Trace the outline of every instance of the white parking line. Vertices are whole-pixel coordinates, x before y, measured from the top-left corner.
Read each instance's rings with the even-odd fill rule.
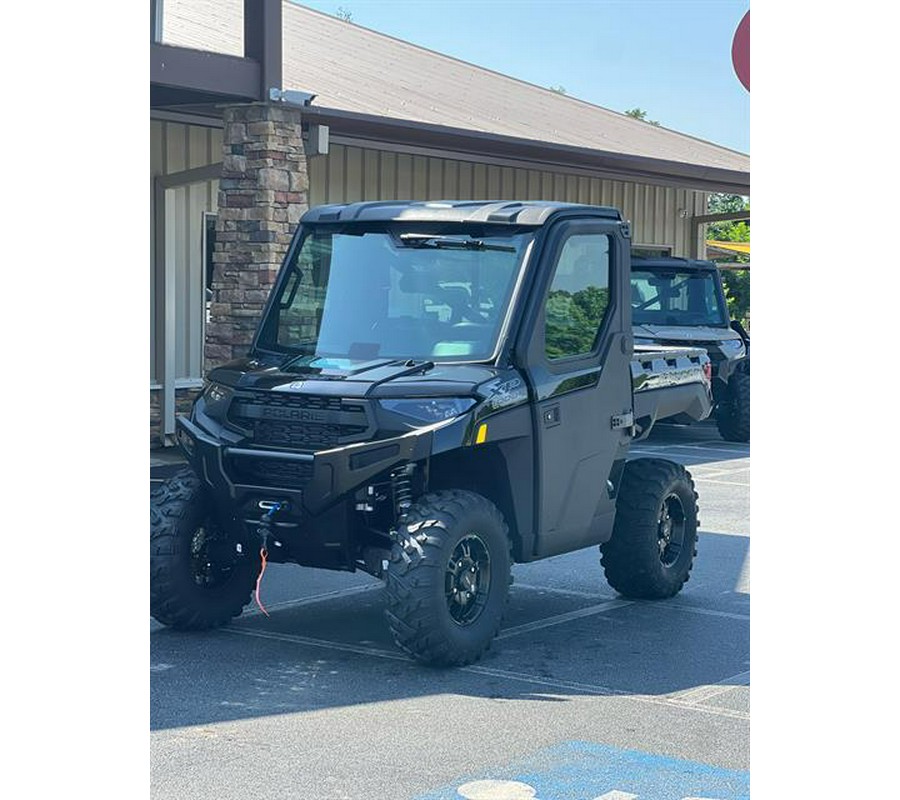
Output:
[[[600,696],[608,696],[661,706],[667,706],[735,719],[750,720],[748,713],[720,707],[696,705],[675,699],[671,696],[640,695],[627,690],[615,689],[606,686],[548,678],[502,669],[474,665],[460,668],[460,670],[490,677],[495,677],[537,685],[541,685],[588,694]]]
[[[697,440],[680,443],[687,446],[711,446],[723,449],[745,450],[749,451],[750,447],[749,443],[729,442],[722,440],[710,440]]]
[[[507,670],[475,665],[456,668],[460,671],[568,691],[601,696],[614,696],[621,699],[672,707],[728,718],[749,720],[749,714],[725,708],[699,706],[662,696],[637,695],[625,690],[614,689],[606,686],[561,680]],[[324,649],[409,663],[408,657],[399,652],[392,652],[374,648],[287,634],[255,630],[233,626],[222,628],[220,632],[310,646]]]
[[[634,601],[614,599],[606,602],[543,619],[513,627],[502,631],[497,638],[502,640],[525,633],[559,625],[575,620],[604,613],[608,611],[627,606],[632,605]]]
[[[561,595],[596,600],[596,601],[614,599],[606,597],[600,594],[583,591],[564,589],[549,586],[524,583],[516,580],[512,587],[515,589],[522,588],[535,591],[546,591]]]
[[[733,475],[737,473],[746,472],[750,471],[750,466],[746,466],[723,470],[722,469],[714,468],[712,472],[700,473],[700,476],[705,479]],[[692,465],[691,469],[711,469],[708,467],[704,467],[697,465]]]
[[[266,639],[310,646],[320,648],[399,661],[408,661],[408,657],[399,651],[388,651],[365,646],[319,639],[298,635],[252,629],[240,626],[233,625],[220,629],[221,632],[239,635]]]
[[[316,594],[308,597],[294,599],[265,605],[268,610],[292,608],[315,604],[332,599],[371,592],[383,588],[381,583],[358,586]],[[262,616],[262,612],[255,606],[247,606],[242,613],[240,619],[258,616]],[[150,622],[151,626],[150,633],[152,634],[166,629],[166,626],[159,623],[151,617]]]
[[[269,610],[300,607],[317,603],[340,597],[345,597],[374,591],[384,588],[381,582],[374,584],[369,584],[321,593],[307,597],[288,600],[270,604],[265,603],[265,608]],[[254,616],[261,616],[262,612],[255,606],[245,610],[241,616],[245,617]]]
[[[671,609],[696,614],[745,621],[750,621],[750,615],[736,612],[730,612],[694,606],[690,606],[670,601],[666,601],[662,603],[655,601],[640,601],[641,605],[649,606],[659,609]]]
[[[525,633],[559,625],[567,622],[600,614],[619,608],[636,604],[657,609],[670,609],[695,614],[745,621],[750,621],[750,615],[682,604],[669,600],[663,603],[647,601],[636,601],[613,598],[604,600],[602,595],[588,592],[533,584],[516,581],[513,588],[539,592],[543,592],[586,599],[604,601],[594,605],[506,629],[499,634],[498,639],[505,639]],[[333,599],[352,596],[377,591],[383,588],[382,583],[355,586],[266,605],[267,610],[295,608],[321,603]],[[239,619],[263,616],[257,607],[247,607]],[[151,634],[167,628],[151,618]]]
[[[750,687],[750,671],[745,671],[712,684],[697,687],[670,695],[669,699],[680,704],[695,705],[700,705],[713,698],[726,693],[738,687]]]
[[[749,449],[731,449],[717,446],[713,447],[691,444],[650,445],[644,443],[631,449],[631,452],[643,451],[648,452],[655,452],[662,454],[672,450],[688,450],[715,453],[722,453],[743,458],[749,458],[751,454]]]
[[[724,485],[737,486],[749,488],[750,484],[748,483],[725,481],[714,479],[710,479],[694,476],[694,482],[703,482]]]
[[[635,603],[640,605],[660,609],[669,609],[702,615],[745,621],[750,621],[751,615],[683,604],[669,600],[663,602],[653,601],[622,601],[626,604]],[[594,600],[604,600],[603,596],[599,594],[532,584],[516,581],[513,586],[516,589],[526,589],[532,591],[545,592]],[[591,608],[599,608],[598,605]]]

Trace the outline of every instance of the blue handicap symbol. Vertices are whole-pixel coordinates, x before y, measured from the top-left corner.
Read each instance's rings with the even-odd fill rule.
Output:
[[[465,776],[452,784],[421,795],[417,800],[749,800],[749,771],[720,768],[701,763],[581,741],[572,741],[539,751],[528,758],[478,775]]]

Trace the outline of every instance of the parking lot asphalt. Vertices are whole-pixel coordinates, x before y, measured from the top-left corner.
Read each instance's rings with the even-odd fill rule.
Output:
[[[749,473],[749,446],[722,442],[712,425],[659,427],[649,440],[634,445],[632,456],[662,456],[688,465],[700,496],[701,535],[692,579],[674,600],[636,603],[621,598],[605,583],[596,547],[515,568],[508,611],[500,636],[484,659],[468,667],[441,671],[415,664],[394,648],[382,616],[384,600],[380,583],[365,575],[326,572],[285,565],[270,565],[262,586],[269,619],[252,607],[225,629],[201,634],[177,633],[151,620],[151,798],[231,798],[468,800],[680,800],[691,797],[730,800],[749,797]],[[151,480],[161,478],[171,466],[152,470]]]

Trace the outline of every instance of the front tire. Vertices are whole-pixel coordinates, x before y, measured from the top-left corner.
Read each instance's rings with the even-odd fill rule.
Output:
[[[660,459],[638,459],[626,463],[617,498],[616,518],[611,539],[600,547],[602,564],[608,582],[620,595],[635,599],[663,599],[676,595],[689,577],[696,551],[698,520],[697,496],[690,473],[680,464]]]
[[[411,507],[398,533],[387,571],[387,601],[386,618],[396,644],[417,661],[436,666],[462,666],[476,661],[490,646],[499,629],[511,581],[511,557],[508,530],[500,511],[487,499],[473,492],[455,490],[433,492],[422,497]]]
[[[727,387],[724,398],[717,408],[716,413],[716,423],[721,436],[724,440],[732,442],[748,443],[750,439],[750,373],[737,372],[732,375]]]
[[[154,490],[150,498],[150,614],[162,624],[183,630],[203,630],[221,626],[240,614],[250,598],[261,565],[257,551],[248,541],[238,541],[229,536],[213,518],[208,497],[200,480],[192,470],[188,468],[178,472]]]

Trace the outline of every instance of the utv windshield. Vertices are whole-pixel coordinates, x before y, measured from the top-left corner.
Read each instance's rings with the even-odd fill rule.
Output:
[[[729,321],[726,309],[721,301],[714,274],[707,271],[676,271],[672,270],[648,271],[633,268],[631,280],[632,306],[632,323],[636,325],[645,324],[669,326],[705,326],[728,327]]]
[[[418,230],[312,229],[306,234],[279,283],[257,343],[261,349],[294,354],[310,361],[323,358],[362,360],[386,358],[444,361],[487,361],[495,351],[530,233],[514,232],[440,233]]]

